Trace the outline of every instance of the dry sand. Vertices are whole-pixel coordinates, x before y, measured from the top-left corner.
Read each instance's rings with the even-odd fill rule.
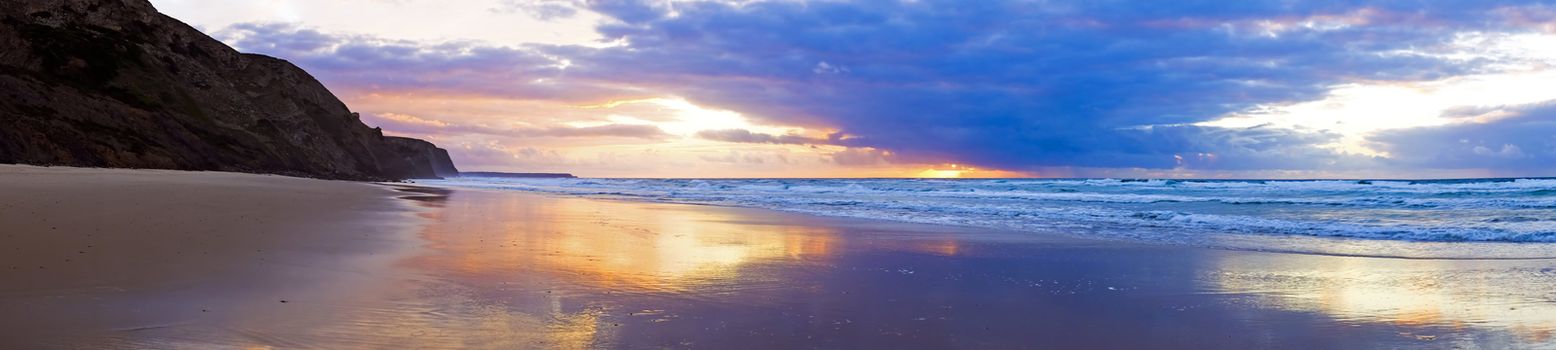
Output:
[[[459,189],[448,193],[419,189],[408,202],[380,186],[236,174],[8,167],[0,169],[0,250],[0,282],[0,348],[428,348],[512,349],[517,348],[1120,348],[1197,349],[1556,348],[1556,262],[1549,260],[1410,260],[1246,252],[1065,239],[1009,232],[808,216],[753,209],[629,202]]]

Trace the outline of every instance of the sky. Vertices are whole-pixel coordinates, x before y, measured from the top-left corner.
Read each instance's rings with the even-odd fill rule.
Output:
[[[1154,177],[1187,178],[1414,178],[1556,176],[1556,4],[1533,1],[1172,1],[741,0],[737,1],[525,0],[151,0],[159,10],[241,50],[287,59],[312,73],[369,123],[395,135],[425,138],[447,148],[462,171],[567,172],[590,177]]]

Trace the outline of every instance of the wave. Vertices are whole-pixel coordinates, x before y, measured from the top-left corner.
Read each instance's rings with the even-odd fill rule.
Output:
[[[1031,180],[807,179],[702,180],[640,179],[522,179],[460,178],[441,182],[449,185],[670,202],[756,207],[814,214],[1037,231],[1127,232],[1131,238],[1151,240],[1154,232],[1174,232],[1176,236],[1203,234],[1283,235],[1444,242],[1556,242],[1556,179],[1510,179],[1417,181],[1351,180],[1163,180],[1085,179]]]

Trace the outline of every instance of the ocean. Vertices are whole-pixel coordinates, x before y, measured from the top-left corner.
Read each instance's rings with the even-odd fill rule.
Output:
[[[1028,233],[1232,249],[1342,255],[1420,258],[1556,258],[1556,179],[1384,180],[1176,180],[1092,179],[523,179],[466,177],[429,182],[446,186],[523,191],[572,196],[760,208],[820,215],[977,227]]]

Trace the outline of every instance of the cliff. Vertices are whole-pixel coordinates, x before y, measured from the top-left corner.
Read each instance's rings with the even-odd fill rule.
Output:
[[[281,59],[239,52],[181,22],[159,13],[145,0],[4,0],[0,10],[0,163],[250,172],[351,180],[387,180],[458,175],[446,152],[425,141],[384,136],[378,129],[368,127],[338,99],[308,73]]]
[[[410,173],[412,178],[432,178],[459,177],[460,173],[452,162],[446,150],[437,147],[429,142],[413,138],[395,137],[386,137],[387,144],[391,147],[391,153],[399,155],[404,163],[411,167],[406,170]]]

